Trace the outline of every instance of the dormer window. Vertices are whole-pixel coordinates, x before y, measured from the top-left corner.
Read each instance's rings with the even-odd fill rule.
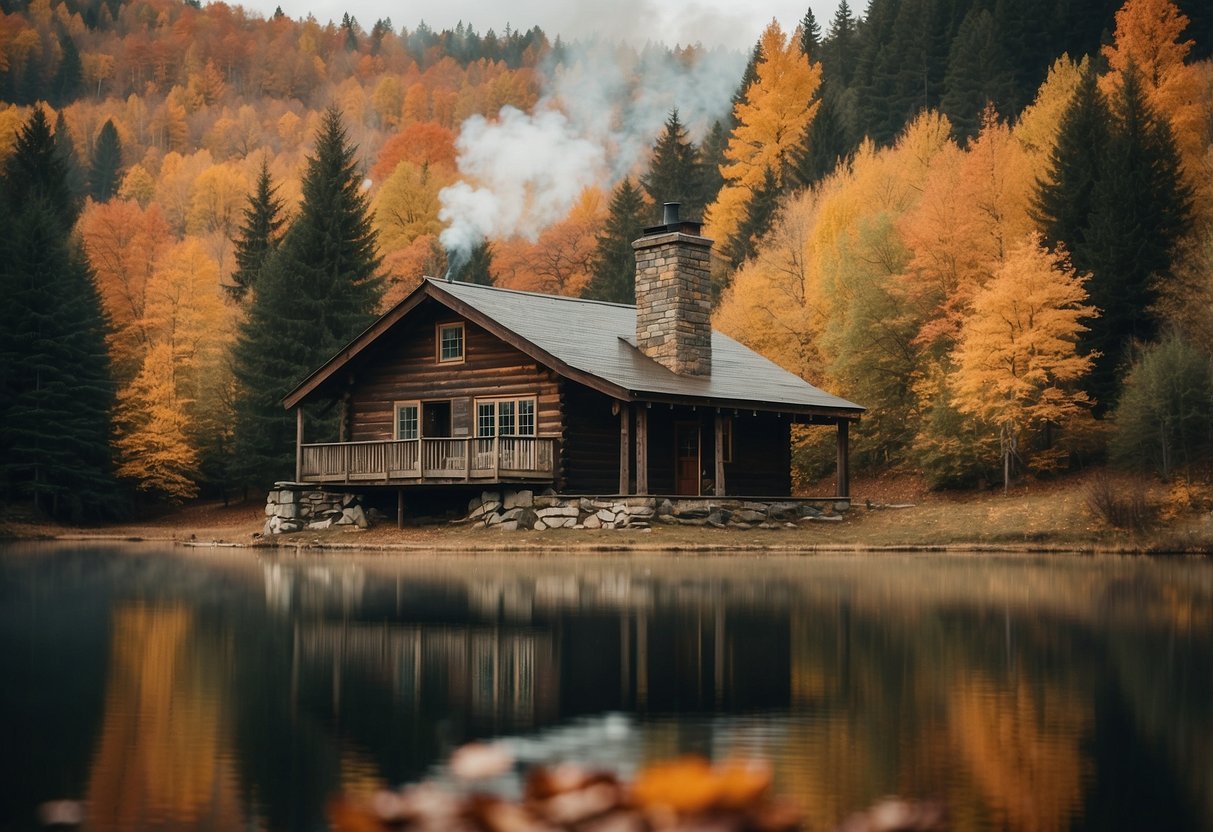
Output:
[[[439,324],[437,328],[437,342],[438,362],[443,363],[459,363],[464,360],[465,354],[464,324],[460,322]]]

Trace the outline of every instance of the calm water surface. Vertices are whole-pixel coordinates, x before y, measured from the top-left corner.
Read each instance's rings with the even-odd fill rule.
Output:
[[[958,830],[1213,829],[1213,563],[1202,559],[971,557],[642,558],[636,557],[294,557],[241,551],[26,544],[0,547],[0,829],[35,829],[34,807],[51,798],[86,800],[90,829],[322,830],[327,796],[441,776],[450,749],[473,738],[508,737],[522,762],[573,758],[630,772],[649,761],[687,752],[768,757],[775,765],[778,789],[804,805],[811,829],[829,829],[848,813],[887,793],[944,799]]]

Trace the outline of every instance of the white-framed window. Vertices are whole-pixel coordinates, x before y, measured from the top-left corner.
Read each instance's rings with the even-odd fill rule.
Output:
[[[394,406],[394,437],[398,440],[411,440],[418,439],[420,435],[420,403],[416,401],[396,402]]]
[[[436,330],[436,336],[437,356],[439,363],[458,363],[463,361],[465,357],[465,332],[463,322],[454,322],[452,323],[438,323]]]
[[[536,399],[532,397],[512,399],[477,399],[476,404],[476,437],[483,438],[498,436],[536,436]]]

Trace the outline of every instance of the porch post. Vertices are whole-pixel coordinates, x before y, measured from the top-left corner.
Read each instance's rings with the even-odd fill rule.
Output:
[[[724,417],[718,408],[715,415],[715,425],[714,480],[714,496],[721,497],[725,495],[724,449],[723,432]]]
[[[841,498],[849,498],[849,448],[848,437],[849,421],[845,419],[840,419],[837,423],[837,496]]]
[[[397,492],[397,528],[401,531],[404,527],[405,493],[403,487],[398,487]]]
[[[295,474],[294,478],[295,482],[302,482],[302,447],[304,436],[304,416],[302,406],[295,407],[296,417],[296,438],[295,449],[296,453]]]
[[[636,445],[636,494],[643,495],[648,494],[647,469],[647,416],[648,410],[646,406],[638,404],[636,411],[635,441]]]
[[[625,402],[619,402],[620,430],[620,465],[619,494],[624,495],[629,494],[630,476],[629,464],[630,458],[630,438],[629,429],[630,405]]]

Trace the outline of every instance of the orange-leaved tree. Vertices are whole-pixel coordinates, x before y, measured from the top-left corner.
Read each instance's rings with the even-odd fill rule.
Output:
[[[756,66],[756,77],[734,109],[737,124],[725,150],[726,163],[720,167],[725,182],[716,201],[708,210],[709,234],[720,240],[731,239],[745,216],[751,197],[762,185],[768,170],[772,171],[778,183],[782,184],[791,156],[800,145],[821,104],[816,95],[821,82],[821,65],[810,60],[800,48],[801,34],[799,28],[788,38],[777,22],[772,21],[761,37],[761,59]]]
[[[1066,426],[1086,412],[1090,400],[1075,384],[1092,368],[1091,356],[1078,354],[1077,340],[1086,329],[1082,322],[1097,313],[1087,302],[1084,278],[1076,273],[1064,255],[1049,252],[1038,233],[1033,233],[1012,249],[1003,265],[973,300],[972,311],[961,328],[959,344],[953,356],[955,367],[951,383],[956,408],[998,433],[1005,490],[1009,485],[1014,460],[1021,459],[1029,431]],[[1057,454],[1045,449],[1036,465],[1057,463]]]

